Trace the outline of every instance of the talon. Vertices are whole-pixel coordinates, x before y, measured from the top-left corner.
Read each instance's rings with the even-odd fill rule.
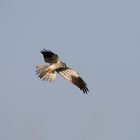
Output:
[[[49,68],[45,71],[47,71],[47,73],[52,73],[53,71],[53,69]]]

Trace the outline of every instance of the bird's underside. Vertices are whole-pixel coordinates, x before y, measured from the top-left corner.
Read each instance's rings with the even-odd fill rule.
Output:
[[[71,69],[70,68],[66,66],[66,64],[60,61],[58,57],[59,56],[50,51],[48,51],[44,49],[44,50],[41,51],[41,52],[43,55],[45,62],[49,63],[47,64],[37,65],[36,68],[36,73],[40,79],[44,80],[53,81],[56,79],[56,73],[60,74],[62,77],[76,86],[85,93],[87,93],[89,91],[87,87],[87,85],[84,81],[75,70]]]

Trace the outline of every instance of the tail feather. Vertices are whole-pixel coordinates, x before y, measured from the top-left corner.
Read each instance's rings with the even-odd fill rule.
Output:
[[[44,81],[44,80],[49,81],[50,81],[50,82],[55,80],[56,78],[56,72],[50,73],[47,72],[47,70],[49,66],[50,65],[46,65],[42,64],[44,65],[37,65],[36,67],[37,71],[36,69],[36,75],[37,73],[38,77]]]

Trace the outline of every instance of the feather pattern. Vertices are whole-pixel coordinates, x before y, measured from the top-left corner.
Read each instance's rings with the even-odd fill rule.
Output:
[[[40,79],[44,80],[53,81],[56,79],[56,72],[62,76],[63,78],[76,86],[81,90],[84,92],[82,93],[88,93],[89,91],[87,87],[87,84],[86,83],[75,70],[69,68],[69,66],[68,68],[64,62],[60,61],[58,55],[49,50],[43,49],[41,52],[46,63],[50,63],[49,64],[37,65],[36,68],[36,73]]]
[[[58,55],[49,50],[44,49],[39,52],[43,55],[45,62],[53,64],[51,63],[57,63],[59,60]]]
[[[56,71],[62,76],[62,77],[70,82],[76,86],[80,88],[80,90],[81,90],[85,93],[87,93],[89,91],[87,87],[87,85],[84,81],[75,70],[69,69],[71,68],[65,67],[67,68],[62,68]]]
[[[55,80],[56,78],[56,72],[55,71],[51,73],[48,73],[47,70],[49,66],[50,65],[37,65],[36,68],[37,68],[36,73],[40,79],[44,80],[42,81],[46,80],[50,81],[50,82]]]

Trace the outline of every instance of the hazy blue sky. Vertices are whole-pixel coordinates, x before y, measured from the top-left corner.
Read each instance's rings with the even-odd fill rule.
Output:
[[[140,52],[140,1],[138,0],[48,0],[0,0],[0,62],[1,66],[0,79],[0,139],[3,140],[132,140],[136,140],[140,139]],[[87,82],[90,91],[88,95],[84,95],[80,90],[58,76],[54,83],[42,82],[35,74],[35,65],[44,63],[43,59],[39,51],[44,48],[49,49],[59,54],[59,57],[71,67],[79,72],[82,77]]]

